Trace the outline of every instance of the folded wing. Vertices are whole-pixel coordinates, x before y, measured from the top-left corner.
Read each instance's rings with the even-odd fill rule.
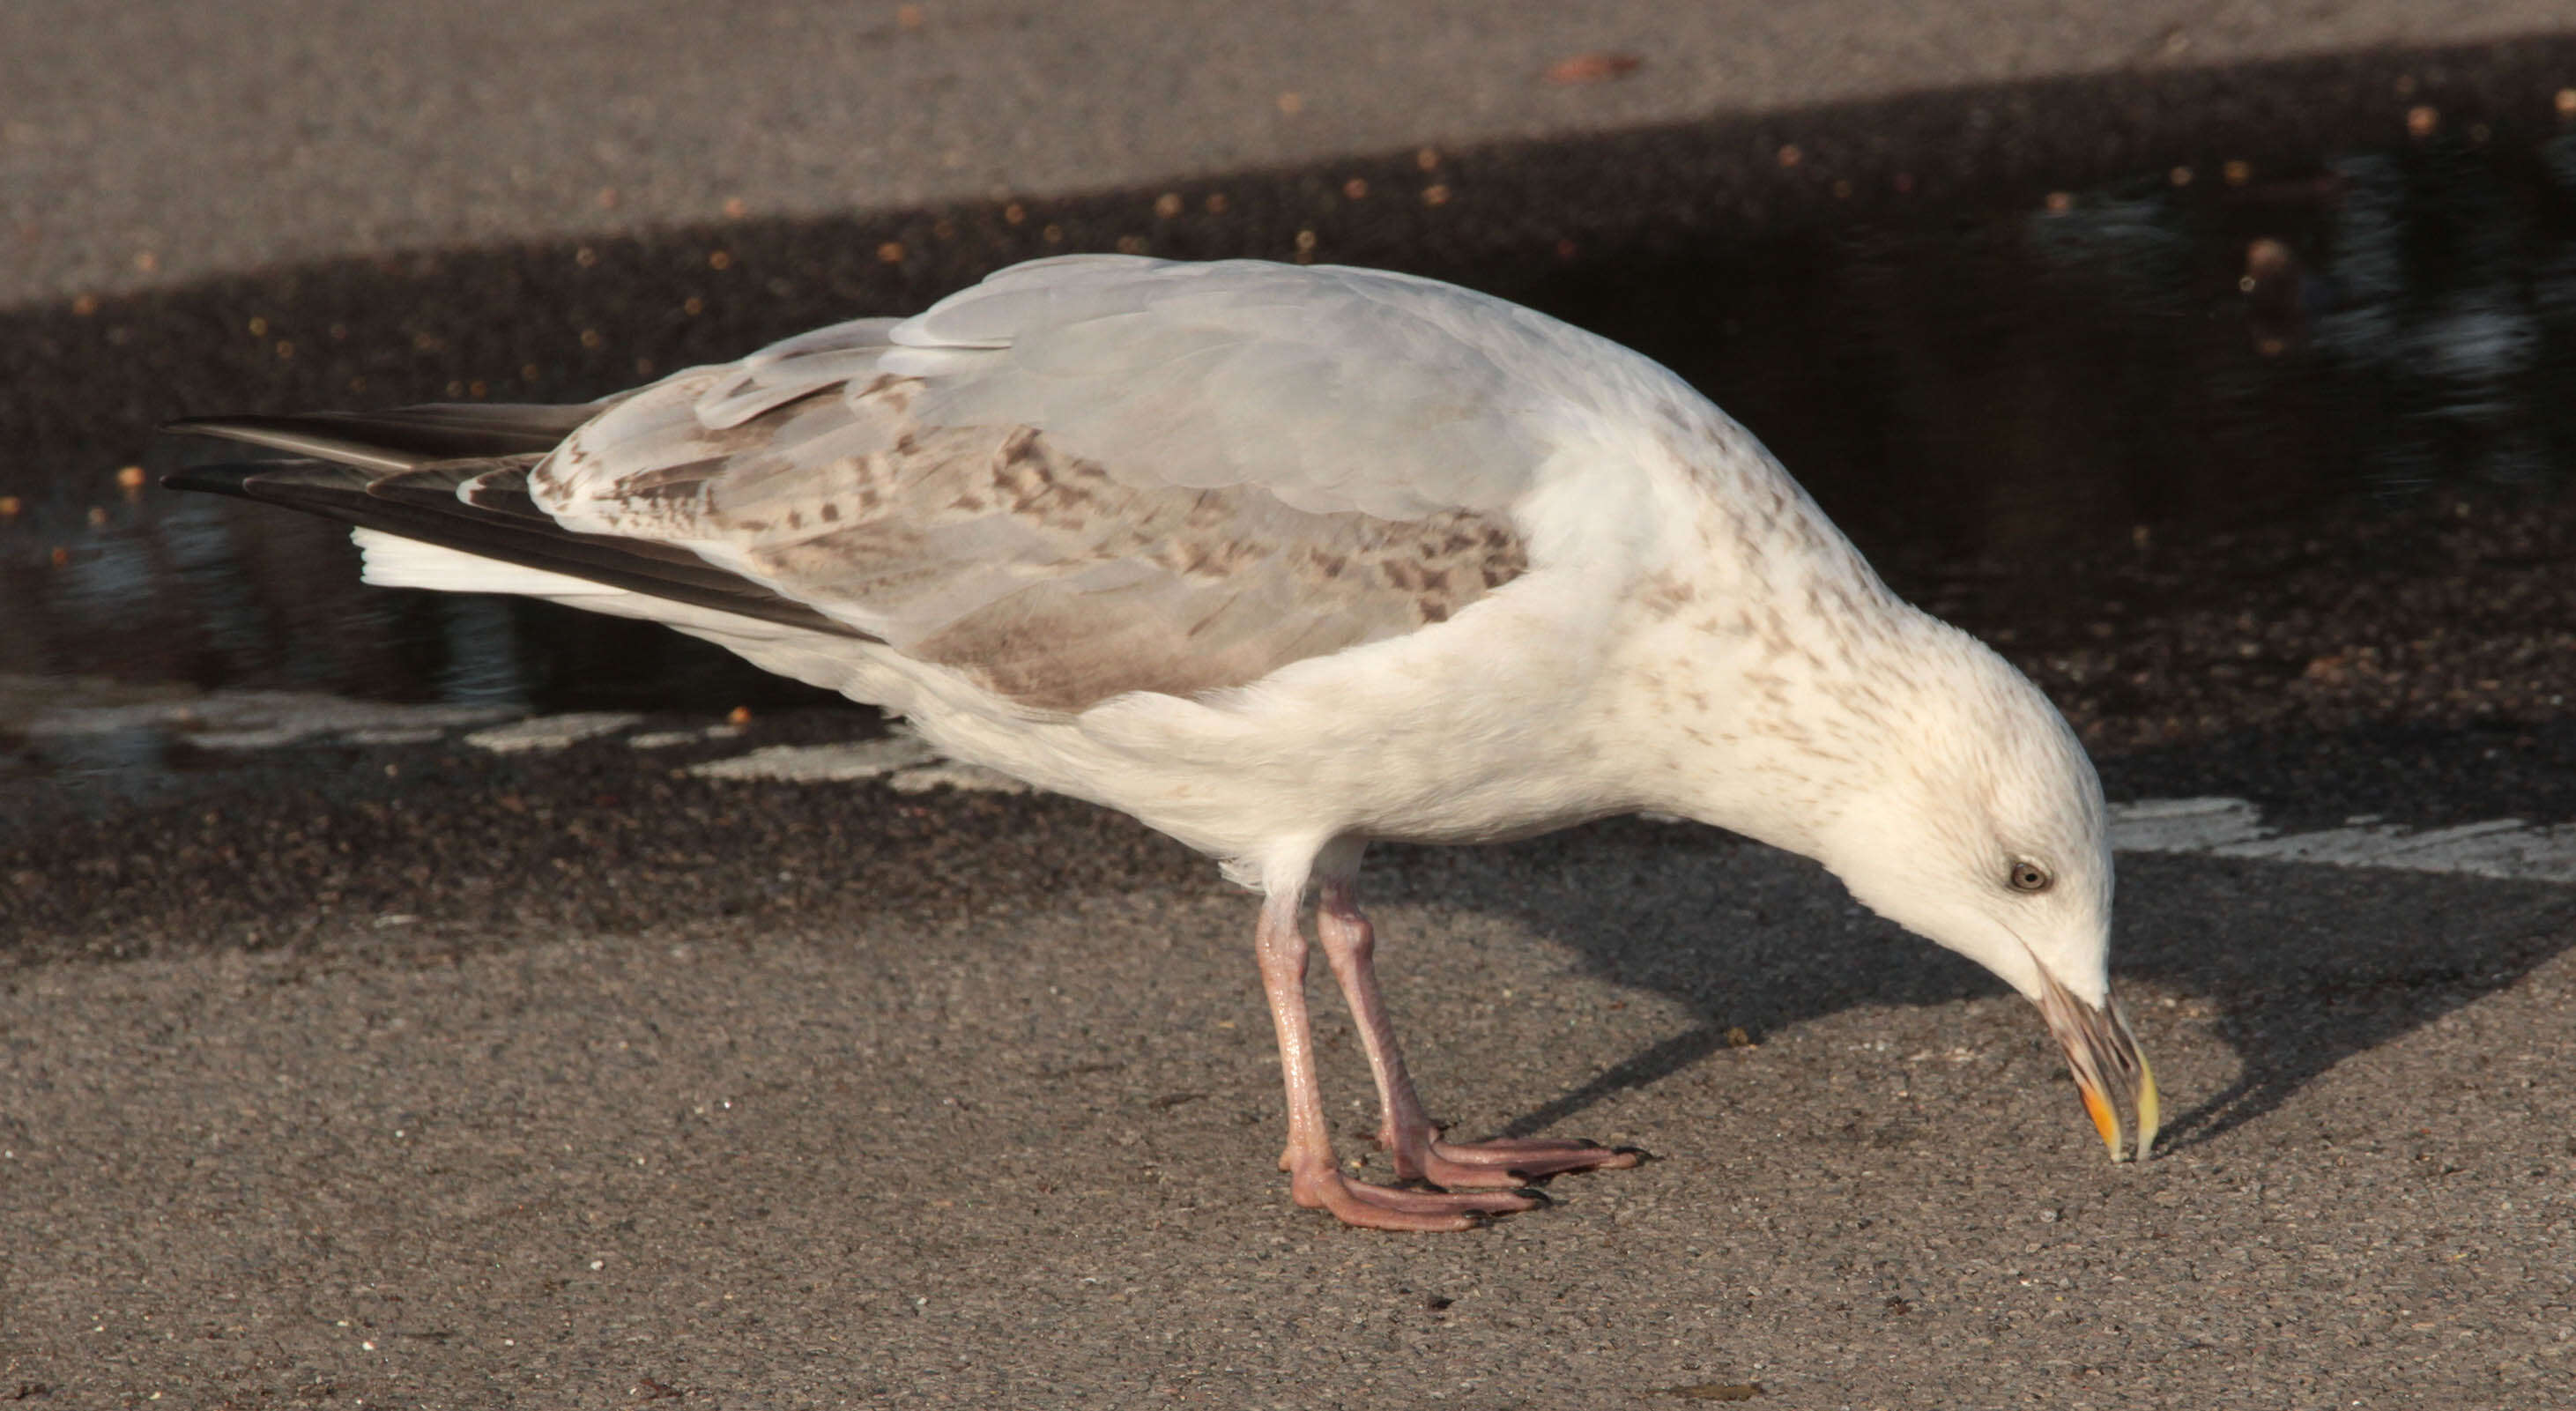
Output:
[[[1384,273],[1238,262],[1197,266],[1093,255],[1013,267],[909,320],[868,319],[817,330],[729,365],[689,370],[600,407],[499,409],[486,427],[465,407],[203,427],[368,469],[354,494],[421,507],[441,449],[481,461],[446,489],[474,537],[556,533],[582,548],[540,565],[578,574],[613,546],[677,584],[686,556],[769,616],[799,610],[918,658],[967,671],[1028,710],[1073,712],[1128,690],[1188,694],[1254,682],[1286,664],[1441,623],[1526,572],[1533,556],[1513,513],[1550,457],[1581,440],[1617,387],[1603,383],[1603,343],[1547,318],[1443,284]],[[535,459],[529,438],[564,437]]]

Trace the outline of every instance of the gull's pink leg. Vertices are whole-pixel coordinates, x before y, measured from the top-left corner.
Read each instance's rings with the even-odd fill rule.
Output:
[[[1403,1061],[1375,978],[1373,926],[1358,909],[1351,878],[1328,876],[1321,881],[1317,922],[1319,939],[1354,1014],[1381,1096],[1382,1116],[1379,1140],[1391,1153],[1397,1175],[1448,1188],[1514,1187],[1532,1179],[1573,1171],[1634,1167],[1643,1153],[1602,1147],[1586,1142],[1542,1139],[1455,1143],[1440,1140],[1438,1128],[1424,1112]]]
[[[1326,1209],[1348,1225],[1404,1230],[1460,1230],[1475,1227],[1488,1216],[1533,1208],[1542,1202],[1536,1196],[1507,1192],[1458,1193],[1391,1189],[1351,1180],[1338,1168],[1332,1148],[1315,1069],[1304,987],[1306,942],[1299,924],[1300,894],[1290,891],[1269,897],[1262,911],[1256,938],[1259,965],[1277,1034],[1289,1111],[1289,1137],[1280,1164],[1292,1177],[1292,1198],[1301,1206]]]

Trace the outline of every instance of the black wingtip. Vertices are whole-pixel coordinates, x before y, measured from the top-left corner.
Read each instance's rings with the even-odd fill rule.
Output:
[[[297,418],[244,414],[188,417],[162,423],[158,429],[161,434],[195,436],[238,442],[252,442],[264,436],[291,432],[299,428]]]
[[[294,416],[234,415],[188,418],[166,424],[160,429],[166,434],[195,436],[253,445],[384,473],[412,468],[428,456],[404,445],[399,435],[353,434],[341,428],[342,414],[324,413]]]
[[[507,490],[461,502],[455,495],[461,465],[435,466],[418,472],[386,473],[334,460],[275,459],[190,466],[162,478],[171,489],[207,492],[289,508],[467,554],[581,578],[638,594],[844,637],[867,639],[867,634],[667,544],[570,533],[532,507],[510,508]],[[479,473],[492,469],[484,463],[469,468]]]
[[[164,488],[185,491],[198,491],[244,498],[252,498],[245,482],[262,467],[237,464],[214,464],[190,467],[164,475],[159,482]]]
[[[376,471],[400,471],[441,460],[545,454],[598,412],[597,406],[486,403],[431,403],[367,413],[320,412],[289,415],[237,414],[185,418],[163,425],[163,433],[248,443]]]

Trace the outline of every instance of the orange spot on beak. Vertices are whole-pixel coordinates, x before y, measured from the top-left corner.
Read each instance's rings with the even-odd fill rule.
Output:
[[[2113,1160],[2118,1160],[2122,1154],[2122,1134],[2117,1112],[2107,1098],[2088,1084],[2079,1083],[2079,1089],[2086,1109],[2110,1153]]]

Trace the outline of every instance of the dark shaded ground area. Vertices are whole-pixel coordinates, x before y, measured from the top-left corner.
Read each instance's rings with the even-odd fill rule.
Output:
[[[1889,574],[1928,609],[1981,633],[2047,687],[2094,749],[2118,752],[2254,727],[2336,732],[2407,722],[2492,731],[2511,740],[2529,724],[2565,716],[2576,685],[2576,502],[2560,488],[2489,488],[2336,503],[2248,527],[2160,536],[2143,533],[2122,551],[2063,566],[2050,582],[1899,557]]]
[[[710,707],[802,699],[640,625],[407,596],[347,594],[353,556],[330,525],[119,485],[209,448],[153,441],[151,427],[179,415],[464,399],[582,400],[852,314],[910,310],[1009,262],[1073,249],[1348,261],[1430,273],[1535,304],[1668,361],[1761,434],[1875,560],[1935,601],[2006,589],[2050,604],[2069,575],[2128,562],[2141,526],[2159,546],[2431,486],[2556,485],[2576,437],[2576,164],[2554,104],[2576,66],[2576,40],[2544,37],[2508,44],[1989,86],[1771,115],[1457,151],[1405,151],[1076,197],[1011,200],[813,220],[746,219],[588,243],[386,253],[140,295],[0,313],[0,375],[14,389],[0,440],[0,589],[17,607],[0,633],[0,672],[309,687],[409,700],[483,692],[564,708],[617,700]],[[2216,544],[2104,586],[2106,599],[2161,602],[2182,582],[2209,597],[2295,560]],[[2508,354],[2471,355],[2458,310],[2489,310]],[[2275,242],[2289,262],[2240,290],[2255,241]],[[2413,554],[2402,524],[2357,550]],[[499,640],[498,670],[471,649]]]

